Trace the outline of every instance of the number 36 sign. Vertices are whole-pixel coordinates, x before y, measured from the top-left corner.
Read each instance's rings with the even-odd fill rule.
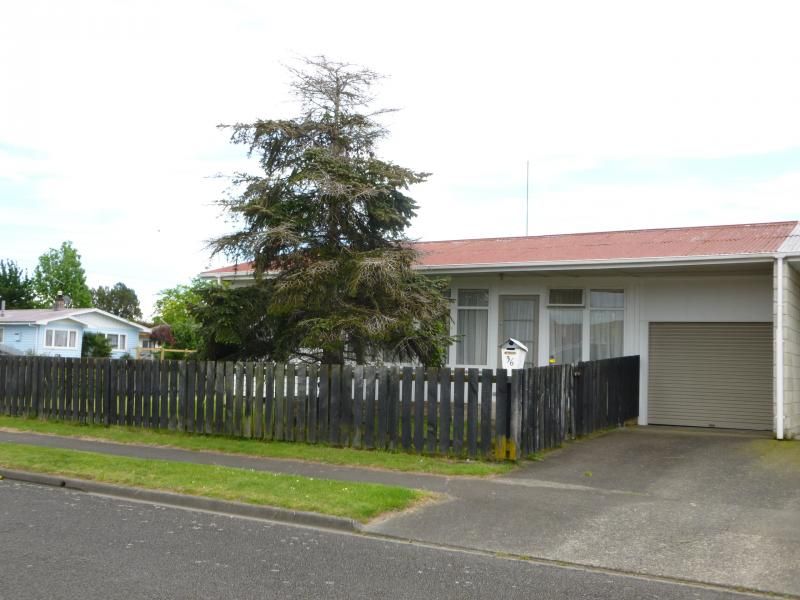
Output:
[[[505,368],[509,372],[516,369],[523,369],[525,364],[528,348],[519,341],[513,338],[509,338],[499,346],[501,350],[501,368]]]

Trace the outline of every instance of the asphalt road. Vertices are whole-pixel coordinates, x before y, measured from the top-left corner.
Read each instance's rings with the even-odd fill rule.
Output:
[[[0,482],[0,600],[52,599],[181,598],[201,599],[290,598],[594,598],[690,598],[695,599],[744,598],[748,596],[683,585],[454,551],[365,537],[134,502],[5,480]]]

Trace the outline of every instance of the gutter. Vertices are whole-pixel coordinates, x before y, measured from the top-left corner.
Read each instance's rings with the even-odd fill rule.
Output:
[[[431,273],[494,273],[501,270],[505,272],[590,270],[596,269],[668,267],[693,266],[707,266],[721,264],[732,264],[771,263],[775,255],[762,253],[751,254],[707,255],[691,257],[656,257],[646,258],[551,261],[496,263],[463,263],[432,265],[417,264],[412,267],[415,271]],[[231,272],[200,274],[200,278],[208,280],[225,281],[250,280],[254,278],[253,272]],[[278,274],[270,271],[268,275]]]
[[[523,271],[534,270],[538,271],[602,269],[617,268],[644,268],[660,266],[697,266],[725,264],[771,263],[775,255],[760,253],[751,254],[715,255],[707,255],[692,257],[663,257],[616,259],[607,259],[567,261],[548,261],[507,263],[459,264],[435,265],[418,265],[413,268],[418,271],[435,272],[466,272],[475,273],[503,271]]]
[[[775,256],[776,264],[776,275],[777,279],[775,303],[776,307],[776,336],[775,345],[776,367],[776,438],[781,441],[784,437],[784,346],[783,323],[784,301],[784,264],[785,256],[780,254]]]

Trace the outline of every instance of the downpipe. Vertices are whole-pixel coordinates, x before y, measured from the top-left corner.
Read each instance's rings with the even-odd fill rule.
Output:
[[[780,440],[784,439],[784,334],[783,330],[784,296],[784,255],[776,255],[776,275],[777,279],[776,292],[776,338],[775,342],[776,378],[776,438]]]

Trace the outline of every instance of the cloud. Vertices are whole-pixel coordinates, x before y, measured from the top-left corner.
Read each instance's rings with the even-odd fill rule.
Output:
[[[103,0],[65,3],[33,0],[4,7],[0,34],[0,233],[14,257],[32,267],[39,253],[70,238],[82,252],[92,286],[122,280],[135,288],[149,307],[157,290],[186,281],[210,263],[203,242],[228,228],[214,205],[225,183],[208,176],[246,166],[243,149],[230,146],[218,123],[294,115],[296,105],[287,92],[289,77],[283,66],[300,56],[319,54],[366,65],[389,75],[378,87],[377,105],[403,108],[386,119],[392,135],[380,145],[384,157],[434,175],[412,191],[421,208],[411,234],[429,238],[524,234],[525,160],[531,160],[531,233],[796,217],[797,178],[790,174],[738,186],[677,178],[657,185],[637,183],[581,184],[570,181],[572,173],[601,168],[610,160],[660,160],[749,155],[800,146],[800,78],[793,76],[800,61],[800,38],[795,34],[800,8],[795,2],[677,1],[659,4],[620,0],[477,4],[412,1],[390,9],[371,2],[302,3],[146,1],[133,4]]]

